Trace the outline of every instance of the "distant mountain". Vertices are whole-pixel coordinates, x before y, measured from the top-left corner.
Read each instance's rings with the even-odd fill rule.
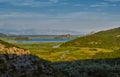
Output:
[[[0,32],[0,37],[6,37],[8,35],[1,33]]]
[[[75,31],[69,30],[65,30],[51,29],[36,29],[38,30],[34,29],[20,29],[16,30],[12,29],[0,29],[0,32],[3,33],[10,35],[12,34],[15,35],[62,35],[66,34],[79,35],[84,35],[85,33]]]
[[[54,38],[57,39],[65,39],[76,38],[78,36],[74,36],[70,34],[65,34],[67,35],[59,35]]]
[[[97,32],[98,33],[94,33],[81,37],[80,37],[74,40],[64,43],[62,46],[66,46],[81,47],[85,47],[100,48],[107,48],[111,49],[120,48],[120,27],[118,28],[113,29]]]

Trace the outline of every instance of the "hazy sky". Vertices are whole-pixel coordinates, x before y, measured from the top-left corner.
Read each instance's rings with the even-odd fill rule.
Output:
[[[69,30],[83,32],[97,31],[99,30],[112,28],[116,27],[120,27],[120,0],[0,0],[0,29],[12,29],[16,30],[29,29],[41,30],[42,29],[50,30],[54,29],[59,30],[65,29],[63,30]]]

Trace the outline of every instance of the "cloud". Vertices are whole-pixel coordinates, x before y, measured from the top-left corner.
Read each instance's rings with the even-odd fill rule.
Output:
[[[104,1],[115,2],[120,2],[120,0],[106,0]]]
[[[51,2],[55,3],[59,2],[59,0],[48,0]]]
[[[31,13],[15,13],[17,12],[13,13],[5,14],[5,13],[0,15],[0,28],[5,28],[18,30],[21,29],[37,29],[35,30],[44,29],[51,29],[49,30],[56,29],[56,30],[60,29],[76,31],[85,32],[96,31],[109,28],[114,27],[120,26],[120,15],[109,14],[105,13],[88,12],[76,12],[64,14],[55,15],[47,14]]]
[[[40,7],[46,6],[50,6],[54,5],[50,2],[27,2],[21,3],[15,2],[17,3],[9,3],[16,6],[23,6],[36,7]]]
[[[16,30],[23,29],[33,29],[38,30],[38,31],[42,29],[53,30],[63,30],[61,29],[74,31],[85,32],[96,31],[109,28],[116,27],[120,26],[120,21],[119,6],[117,5],[120,5],[116,3],[112,3],[113,1],[118,2],[120,1],[120,0],[103,0],[96,2],[90,2],[84,1],[87,3],[78,2],[81,0],[75,0],[75,2],[67,0],[0,0],[1,4],[0,13],[0,29],[12,29]],[[2,2],[6,4],[4,6],[2,3]],[[118,7],[114,7],[117,6],[118,6]],[[50,7],[51,6],[53,7]]]
[[[79,6],[77,7],[82,6],[86,6],[82,4],[75,4],[72,6]]]
[[[105,7],[110,5],[107,3],[100,3],[98,4],[93,4],[89,6],[91,7]]]
[[[0,2],[5,2],[15,6],[28,6],[33,7],[46,6],[52,6],[54,4],[52,3],[57,3],[58,1],[59,0],[54,0],[42,1],[28,0],[0,0]]]
[[[114,6],[118,6],[115,4],[111,4],[104,2],[100,3],[90,5],[90,7],[105,7]]]

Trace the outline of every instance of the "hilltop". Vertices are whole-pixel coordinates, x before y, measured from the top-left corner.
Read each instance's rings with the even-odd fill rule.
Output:
[[[111,49],[115,49],[120,47],[120,27],[118,28],[116,28],[108,30],[102,31],[92,34],[77,38],[77,39],[67,42],[61,45],[64,47],[65,46],[70,47],[68,46],[77,47],[84,47],[99,48],[104,48]]]

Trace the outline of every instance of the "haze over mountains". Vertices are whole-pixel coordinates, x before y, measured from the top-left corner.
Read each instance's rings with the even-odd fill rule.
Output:
[[[39,30],[33,29],[17,29],[19,30],[11,29],[0,29],[1,34],[2,33],[9,34],[22,35],[56,35],[67,34],[78,35],[82,35],[87,34],[85,32],[81,32],[69,30],[66,30],[62,29],[64,30],[60,29],[62,30],[58,29],[51,29],[53,30],[49,29],[37,29]]]

